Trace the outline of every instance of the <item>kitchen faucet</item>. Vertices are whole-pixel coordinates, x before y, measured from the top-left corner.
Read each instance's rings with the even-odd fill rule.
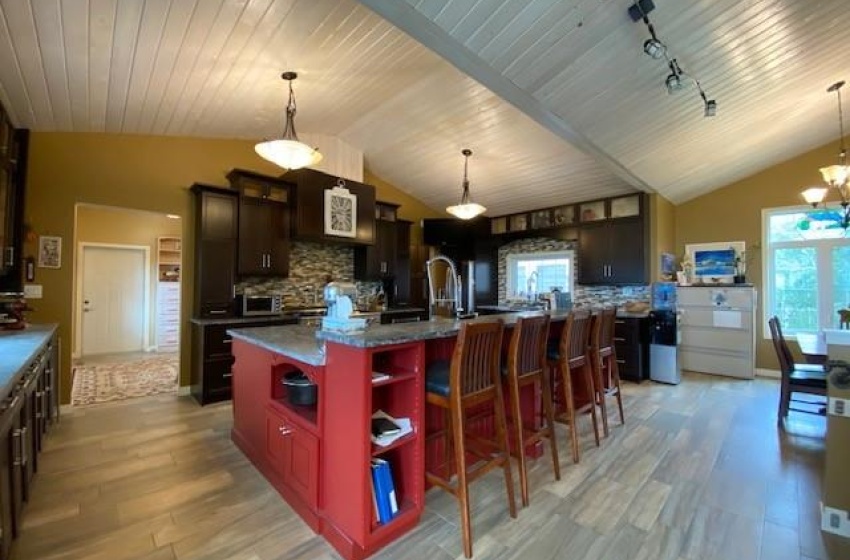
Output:
[[[431,316],[434,317],[438,304],[443,303],[452,302],[455,316],[459,317],[463,314],[462,303],[462,293],[461,280],[458,274],[454,262],[446,256],[439,255],[426,262],[426,266],[429,288],[429,303]],[[435,286],[433,277],[432,268],[439,261],[445,262],[448,267],[446,282],[445,297],[438,297],[435,293]]]
[[[531,300],[535,299],[535,297],[537,290],[538,273],[536,269],[529,274],[527,281],[527,289],[528,299]]]

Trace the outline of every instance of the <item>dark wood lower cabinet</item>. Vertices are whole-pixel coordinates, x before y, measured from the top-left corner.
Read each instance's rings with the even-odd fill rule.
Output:
[[[649,319],[645,317],[618,317],[615,321],[615,352],[621,379],[638,382],[649,378]]]
[[[232,367],[234,360],[232,353],[232,339],[227,333],[227,329],[293,324],[299,321],[294,317],[259,317],[251,320],[240,319],[222,320],[195,319],[192,325],[192,343],[191,394],[202,405],[228,400],[232,398]]]
[[[55,373],[58,369],[58,340],[54,333],[10,382],[6,398],[0,402],[0,560],[8,560],[12,542],[19,532],[24,504],[30,498],[34,475],[38,467],[38,454],[41,449],[44,434],[49,430],[50,425],[58,419],[58,387]]]

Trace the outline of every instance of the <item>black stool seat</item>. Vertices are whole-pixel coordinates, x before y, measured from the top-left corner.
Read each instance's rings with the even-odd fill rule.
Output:
[[[449,396],[450,386],[450,362],[446,360],[438,360],[429,364],[426,369],[426,391],[432,393],[446,397]]]

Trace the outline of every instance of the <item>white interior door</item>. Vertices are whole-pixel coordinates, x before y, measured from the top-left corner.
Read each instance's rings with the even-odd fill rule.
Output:
[[[110,353],[144,351],[145,307],[145,254],[142,249],[88,246],[83,248],[82,277],[82,356]]]

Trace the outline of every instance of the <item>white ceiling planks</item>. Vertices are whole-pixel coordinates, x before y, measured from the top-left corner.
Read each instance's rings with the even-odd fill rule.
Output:
[[[468,69],[471,57],[530,96],[517,104],[523,111],[547,111],[561,118],[578,136],[610,158],[598,160],[607,165],[614,160],[636,178],[675,202],[682,202],[746,176],[836,138],[835,127],[823,126],[835,112],[834,101],[825,94],[826,86],[846,76],[850,46],[840,31],[850,26],[850,12],[842,0],[811,2],[708,0],[682,2],[655,0],[657,8],[650,16],[660,35],[684,69],[698,78],[709,96],[718,99],[718,117],[705,120],[695,86],[674,96],[667,95],[663,80],[669,72],[663,61],[654,61],[642,53],[641,46],[649,34],[642,22],[632,22],[626,12],[630,2],[518,0],[447,0],[437,9],[428,2],[406,1],[426,21],[441,28],[455,42],[430,46],[455,63]],[[361,0],[411,33],[426,24],[409,15],[397,17],[400,10],[389,0]],[[798,106],[814,92],[820,101],[803,113]],[[491,81],[497,94],[505,94],[497,80]],[[428,45],[428,35],[418,34],[421,41]]]
[[[437,209],[458,202],[464,146],[475,150],[469,165],[473,196],[495,215],[641,190],[657,191],[676,203],[687,200],[836,138],[835,99],[824,91],[828,85],[846,76],[850,45],[843,37],[850,21],[845,1],[721,0],[655,0],[657,8],[650,17],[682,67],[700,79],[709,96],[718,99],[718,117],[705,120],[695,88],[669,97],[663,83],[668,71],[663,62],[650,60],[640,49],[649,32],[627,16],[628,1],[569,0],[341,0],[0,0],[0,98],[18,125],[38,130],[87,131],[260,139],[280,134],[288,91],[280,73],[297,70],[298,131],[336,137],[362,150],[371,170]]]

